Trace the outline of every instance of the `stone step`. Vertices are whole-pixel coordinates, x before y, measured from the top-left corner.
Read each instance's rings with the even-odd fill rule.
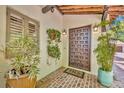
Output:
[[[124,70],[124,63],[122,64],[123,63],[119,63],[115,64],[116,66],[123,70]]]
[[[115,59],[114,63],[117,64],[124,64],[124,61],[116,61]]]
[[[124,58],[124,53],[122,52],[116,52],[115,54],[115,58],[116,57]]]

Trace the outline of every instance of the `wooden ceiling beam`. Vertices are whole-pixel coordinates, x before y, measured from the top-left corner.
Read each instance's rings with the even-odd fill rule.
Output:
[[[103,9],[101,8],[88,8],[90,9],[86,8],[88,9],[80,8],[76,9],[70,8],[72,9],[62,9],[60,10],[64,12],[69,11],[103,11]]]
[[[102,12],[100,11],[65,11],[67,12],[63,12],[63,14],[67,14],[71,13],[72,14],[78,14],[76,13],[80,14],[78,13],[85,14],[102,14]]]
[[[109,11],[124,11],[124,6],[110,6]]]
[[[77,14],[80,15],[81,14],[82,16],[82,14],[86,15],[91,14],[102,14],[102,12],[65,12],[62,14],[64,14],[77,15]]]
[[[124,15],[124,12],[109,12],[110,15]]]
[[[110,5],[110,8],[119,8],[124,7],[124,5]]]
[[[59,12],[59,13],[63,15],[63,13],[56,4],[56,8]]]
[[[62,5],[64,6],[59,6],[59,9],[70,9],[74,8],[72,9],[81,8],[87,8],[85,9],[90,8],[95,8],[93,7],[98,8],[102,8],[104,6],[96,5]]]
[[[114,20],[117,16],[122,15],[124,15],[124,6],[120,5],[116,6],[118,5],[113,5],[115,6],[110,6],[109,12],[110,20]]]
[[[104,9],[104,5],[59,5],[58,8],[61,13],[66,15],[67,14],[101,14],[102,11],[103,13]],[[111,15],[124,15],[124,13],[120,13],[123,12],[124,12],[124,5],[109,5],[108,13]]]
[[[124,9],[110,9],[107,11],[112,12],[124,12]]]
[[[84,13],[82,12],[87,13],[98,13],[96,12],[103,13],[100,11],[66,11],[62,13],[72,12],[73,13],[79,12]]]

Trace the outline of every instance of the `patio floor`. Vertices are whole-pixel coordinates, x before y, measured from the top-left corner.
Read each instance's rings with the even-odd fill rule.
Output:
[[[64,73],[64,70],[67,68],[62,67],[60,68],[54,72],[53,72],[45,77],[38,81],[36,87],[39,88],[103,88],[103,86],[97,81],[97,77],[94,75],[89,74],[85,73],[84,78],[80,78],[66,73]],[[124,83],[123,82],[115,81],[114,81],[111,87],[115,88],[113,87],[118,88],[116,87],[122,88],[124,87]]]

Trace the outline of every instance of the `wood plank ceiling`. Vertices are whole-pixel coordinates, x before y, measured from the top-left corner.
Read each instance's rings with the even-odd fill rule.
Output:
[[[104,9],[104,5],[58,5],[57,8],[60,12],[61,14],[65,15],[72,14],[70,15],[77,14],[77,15],[84,14],[102,14]],[[111,19],[113,19],[119,15],[124,15],[124,5],[109,5],[111,6],[107,6],[109,7],[108,12],[110,16]]]

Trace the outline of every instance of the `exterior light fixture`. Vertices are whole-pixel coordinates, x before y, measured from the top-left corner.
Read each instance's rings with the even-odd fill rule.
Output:
[[[55,11],[55,7],[57,6],[53,5],[46,5],[46,6],[42,8],[42,13],[44,13],[44,14],[50,11],[53,13]]]
[[[65,29],[62,31],[63,36],[64,35],[68,34],[67,33]]]
[[[93,27],[93,31],[96,32],[98,31],[98,25],[95,24]]]
[[[52,8],[51,6],[51,12],[53,13],[55,11],[53,6]]]

